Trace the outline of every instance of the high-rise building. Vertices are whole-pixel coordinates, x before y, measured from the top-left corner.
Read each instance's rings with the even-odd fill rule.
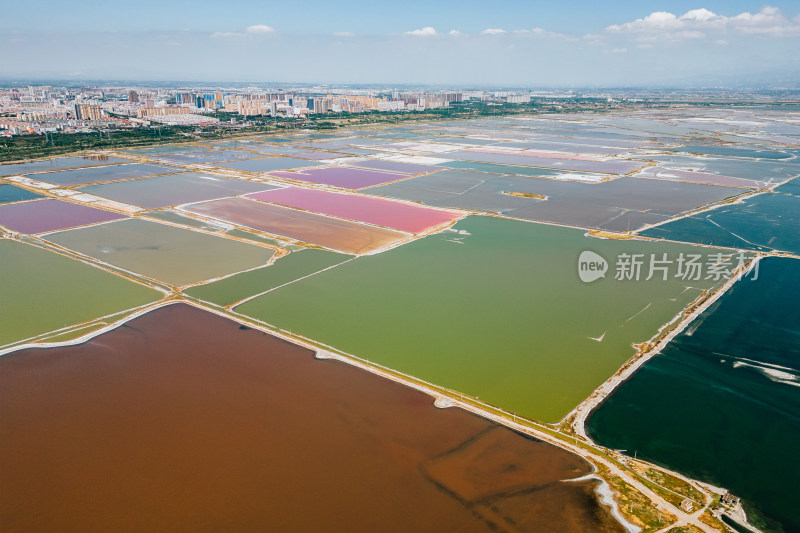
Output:
[[[134,90],[130,90],[128,93],[128,101],[131,103],[138,103],[139,101],[138,93]]]
[[[508,103],[513,103],[517,104],[528,103],[530,102],[530,95],[509,95],[506,99]]]
[[[316,97],[309,100],[309,109],[316,113],[323,113],[331,109],[332,103],[330,98]]]
[[[78,120],[102,120],[102,113],[99,106],[94,104],[75,104],[75,115]]]
[[[137,110],[137,118],[146,118],[152,116],[181,115],[191,113],[190,107],[179,106],[175,106],[173,107],[139,107]]]

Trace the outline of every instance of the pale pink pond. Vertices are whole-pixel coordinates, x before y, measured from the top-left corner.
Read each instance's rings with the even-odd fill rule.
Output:
[[[460,215],[452,212],[411,205],[399,202],[371,197],[292,187],[279,189],[250,194],[249,198],[328,215],[372,224],[413,233],[420,233],[437,226],[458,219]]]
[[[29,234],[37,234],[96,223],[126,218],[120,214],[54,199],[44,199],[27,202],[0,205],[0,224],[14,231]]]
[[[350,167],[331,167],[327,168],[320,168],[306,169],[301,172],[273,172],[269,174],[279,177],[313,183],[323,184],[352,189],[358,189],[391,182],[406,178],[406,174],[393,173]]]

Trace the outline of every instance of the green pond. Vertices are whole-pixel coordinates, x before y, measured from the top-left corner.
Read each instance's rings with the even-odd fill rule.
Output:
[[[212,283],[193,287],[187,290],[185,294],[222,306],[230,305],[250,296],[263,292],[345,261],[351,256],[315,249],[304,249],[290,254],[278,260],[272,265],[234,275]]]
[[[161,293],[75,260],[33,246],[10,240],[2,239],[0,243],[0,303],[0,346],[152,302],[162,298]]]
[[[686,245],[587,238],[583,231],[489,217],[471,217],[457,223],[454,231],[445,231],[377,255],[361,257],[337,267],[273,291],[238,306],[237,311],[368,360],[474,396],[517,413],[548,422],[560,420],[636,352],[631,344],[648,340],[706,288],[720,282],[708,280],[686,281],[669,276],[665,282],[659,276],[650,281],[614,280],[615,258],[619,252],[671,254],[699,249]],[[603,255],[610,263],[606,278],[583,284],[578,278],[578,255],[587,248]]]
[[[796,305],[800,290],[800,259],[769,258],[761,261],[757,280],[743,279],[627,382],[623,384],[588,420],[587,429],[596,442],[680,471],[692,477],[723,486],[742,498],[750,518],[769,531],[785,530],[800,532],[800,516],[797,512],[796,480],[800,477],[800,462],[796,461],[800,437],[800,308]]]
[[[52,242],[115,266],[176,286],[183,286],[231,274],[265,265],[273,254],[273,250],[216,236],[139,219],[128,219],[80,229],[49,234],[45,238]]]

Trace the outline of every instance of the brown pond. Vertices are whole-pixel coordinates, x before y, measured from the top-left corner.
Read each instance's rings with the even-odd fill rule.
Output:
[[[310,351],[183,303],[156,310],[83,344],[69,347],[24,350],[0,357],[0,527],[4,531],[341,531],[353,532],[466,531],[623,531],[594,497],[591,482],[560,482],[589,473],[591,466],[573,454],[515,433],[459,409],[437,409],[429,396],[342,363],[315,359]]]

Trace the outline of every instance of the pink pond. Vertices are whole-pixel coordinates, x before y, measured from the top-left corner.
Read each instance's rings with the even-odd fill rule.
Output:
[[[45,233],[80,226],[125,218],[123,215],[103,210],[53,199],[43,199],[0,206],[0,224],[16,232],[31,234]]]
[[[410,177],[405,174],[394,173],[348,167],[330,167],[328,168],[316,168],[306,169],[301,172],[270,172],[271,175],[288,179],[328,185],[351,189],[360,189],[404,179]]]
[[[289,188],[266,191],[247,195],[249,198],[327,215],[376,225],[412,233],[420,233],[432,228],[459,219],[460,215],[450,212],[371,197],[290,187]]]

